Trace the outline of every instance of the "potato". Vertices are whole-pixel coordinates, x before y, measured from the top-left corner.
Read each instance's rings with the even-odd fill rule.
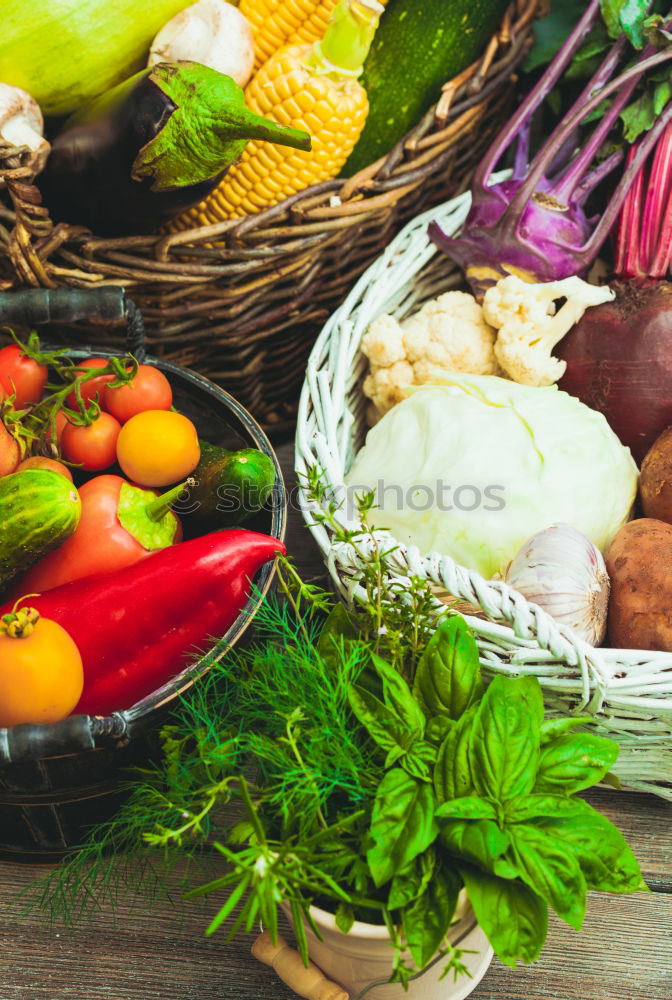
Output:
[[[608,612],[608,642],[611,647],[672,651],[672,525],[656,519],[643,518],[628,523],[618,532],[606,555],[606,564],[611,584]]]
[[[668,427],[658,437],[644,458],[641,468],[639,486],[643,512],[646,518],[654,518],[672,524],[672,427]]]

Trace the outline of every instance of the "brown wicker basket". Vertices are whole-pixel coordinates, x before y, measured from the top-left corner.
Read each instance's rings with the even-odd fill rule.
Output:
[[[196,369],[223,386],[251,410],[266,430],[277,434],[291,426],[310,347],[325,318],[341,303],[350,286],[407,220],[419,212],[466,189],[472,172],[512,104],[516,70],[529,45],[533,20],[544,6],[544,0],[514,0],[481,59],[444,86],[441,100],[390,153],[348,180],[338,179],[316,185],[259,214],[169,236],[158,234],[101,240],[80,227],[52,224],[25,162],[25,152],[0,143],[0,188],[5,180],[5,204],[0,198],[0,289],[118,284],[130,289],[146,320],[148,348],[156,356]],[[88,329],[68,330],[68,342],[89,339]],[[110,329],[105,345],[116,349],[122,344]]]

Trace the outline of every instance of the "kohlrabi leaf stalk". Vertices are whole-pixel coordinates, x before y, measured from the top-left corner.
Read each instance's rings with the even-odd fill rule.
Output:
[[[532,117],[564,72],[595,23],[600,11],[600,0],[592,0],[566,42],[492,146],[476,172],[472,186],[473,204],[460,237],[448,238],[434,222],[430,225],[431,239],[461,266],[478,298],[493,283],[510,273],[533,282],[555,281],[573,275],[584,275],[602,246],[641,167],[672,118],[672,100],[667,103],[655,123],[632,154],[604,212],[589,219],[584,208],[590,193],[624,160],[624,149],[617,149],[599,162],[598,157],[623,110],[632,101],[634,91],[648,72],[672,59],[672,48],[647,44],[628,68],[614,76],[628,45],[624,35],[616,40],[564,119],[555,127],[534,159],[529,161],[529,141]],[[489,181],[501,158],[512,144],[516,144],[512,175],[508,180],[492,185]],[[606,109],[589,134],[580,143],[582,123],[604,103]]]

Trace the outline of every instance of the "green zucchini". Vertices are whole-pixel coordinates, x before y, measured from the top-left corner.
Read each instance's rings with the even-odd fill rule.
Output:
[[[390,0],[381,20],[366,60],[361,80],[367,92],[370,107],[365,127],[343,170],[344,176],[350,176],[387,153],[422,117],[439,98],[442,85],[462,71],[477,58],[496,29],[508,4],[507,0]]]
[[[34,563],[73,534],[79,522],[82,505],[77,490],[65,476],[48,469],[26,469],[0,478],[0,588],[17,575],[24,572]]]
[[[200,440],[201,457],[198,465],[192,474],[196,481],[196,486],[190,490],[190,499],[198,504],[194,512],[199,517],[216,521],[219,526],[228,526],[240,524],[262,509],[272,494],[275,481],[275,466],[270,457],[258,449],[246,448],[231,452]]]

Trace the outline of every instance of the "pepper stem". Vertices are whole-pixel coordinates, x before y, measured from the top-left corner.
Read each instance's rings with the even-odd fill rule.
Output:
[[[11,612],[7,613],[0,618],[0,634],[13,638],[27,638],[34,630],[35,626],[40,619],[40,613],[34,607],[18,608],[19,603],[39,594],[29,594],[18,598],[14,604]]]
[[[324,36],[321,40],[315,42],[308,60],[309,65],[319,72],[335,74],[357,78],[360,74],[384,8],[377,0],[343,0],[334,10]]]
[[[158,522],[170,511],[185,489],[195,486],[196,482],[194,478],[190,477],[183,483],[179,484],[146,505],[145,510],[145,514],[151,521]]]

